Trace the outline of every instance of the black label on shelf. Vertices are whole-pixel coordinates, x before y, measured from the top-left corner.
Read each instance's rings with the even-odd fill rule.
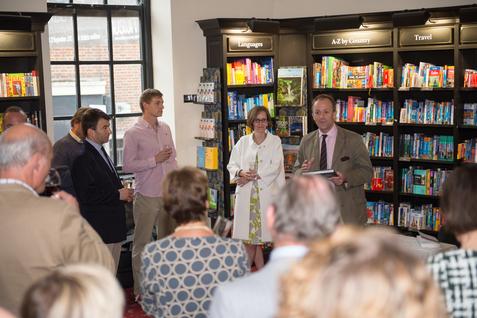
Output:
[[[313,36],[313,49],[317,50],[322,49],[351,48],[385,47],[389,47],[392,46],[392,30],[375,30],[373,31],[350,31],[333,33],[319,34]]]
[[[405,46],[432,45],[449,44],[453,43],[453,27],[422,27],[420,28],[404,28],[399,30],[399,45],[404,47]]]
[[[461,27],[460,32],[460,43],[462,44],[473,43],[477,43],[477,25],[465,25]]]
[[[272,36],[253,37],[247,36],[232,36],[228,38],[228,52],[245,52],[268,51],[273,51],[273,41]]]
[[[0,32],[0,51],[33,51],[35,50],[33,34],[28,32]]]

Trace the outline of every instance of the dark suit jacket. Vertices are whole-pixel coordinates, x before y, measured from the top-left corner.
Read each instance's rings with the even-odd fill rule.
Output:
[[[365,224],[367,220],[365,191],[363,187],[364,183],[370,182],[372,177],[373,171],[368,151],[360,135],[337,126],[338,129],[331,167],[336,171],[340,172],[346,177],[348,184],[347,190],[344,186],[335,187],[338,200],[340,204],[342,218],[344,223],[359,224]],[[317,129],[302,138],[295,167],[297,174],[301,174],[301,166],[304,160],[314,158],[310,171],[319,170],[320,158],[320,145]]]
[[[53,154],[52,167],[57,169],[60,175],[61,179],[61,189],[71,194],[76,197],[76,192],[75,192],[71,176],[71,171],[74,161],[77,157],[83,153],[84,149],[84,144],[77,142],[68,132],[68,134],[56,142],[53,147]]]
[[[120,200],[118,190],[123,187],[121,181],[108,165],[99,153],[86,139],[84,142],[85,148],[83,154],[77,157],[73,165],[72,172],[73,182],[80,206],[81,213],[84,217],[92,226],[96,230],[106,244],[120,242],[126,239],[126,227],[124,203]]]

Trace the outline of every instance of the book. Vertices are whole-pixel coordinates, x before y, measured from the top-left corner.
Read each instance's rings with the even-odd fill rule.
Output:
[[[298,67],[281,67],[278,69],[277,82],[277,106],[304,106],[304,87],[305,72],[306,68],[303,66]]]
[[[336,171],[332,169],[327,169],[329,170],[321,170],[313,171],[303,172],[303,175],[319,175],[326,178],[335,177],[337,176]]]
[[[283,150],[284,160],[284,168],[285,172],[292,172],[298,156],[299,145],[283,144],[282,146]]]
[[[276,135],[280,137],[288,137],[290,136],[290,132],[289,125],[288,116],[279,116],[276,121]]]
[[[217,210],[218,195],[218,191],[216,189],[208,187],[208,196],[209,210]]]

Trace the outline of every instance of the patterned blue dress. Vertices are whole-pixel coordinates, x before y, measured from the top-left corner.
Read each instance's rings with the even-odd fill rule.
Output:
[[[149,315],[155,317],[206,317],[214,289],[219,284],[245,275],[248,271],[248,263],[245,249],[242,243],[238,241],[217,236],[180,238],[169,236],[161,240],[149,243],[145,248],[142,255],[141,282],[141,304],[144,311]]]

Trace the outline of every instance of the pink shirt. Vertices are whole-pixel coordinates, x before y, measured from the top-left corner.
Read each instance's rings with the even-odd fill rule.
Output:
[[[158,121],[157,133],[152,126],[141,117],[136,124],[125,132],[124,139],[124,147],[123,170],[128,173],[134,173],[135,177],[135,191],[147,197],[162,197],[162,183],[164,178],[167,173],[177,168],[176,153],[169,126],[166,123]],[[169,159],[161,163],[155,163],[155,155],[167,146],[172,147],[172,153]]]
[[[337,132],[337,128],[335,123],[332,128],[326,133],[327,137],[326,136],[327,154],[327,169],[331,169],[332,165],[333,156],[335,144],[336,142]],[[319,129],[319,136],[320,148],[321,146],[323,133]]]

